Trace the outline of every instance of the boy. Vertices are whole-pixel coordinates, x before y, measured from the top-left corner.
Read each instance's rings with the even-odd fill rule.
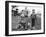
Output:
[[[32,28],[35,29],[35,24],[36,18],[35,9],[33,9],[32,12],[31,16],[32,24]]]

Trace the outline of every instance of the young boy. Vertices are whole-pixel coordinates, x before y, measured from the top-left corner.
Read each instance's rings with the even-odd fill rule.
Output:
[[[33,29],[35,29],[35,22],[36,18],[35,9],[33,9],[32,12],[31,16],[32,24]]]

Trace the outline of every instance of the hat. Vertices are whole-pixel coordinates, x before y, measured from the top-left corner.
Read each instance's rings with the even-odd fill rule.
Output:
[[[18,10],[17,8],[16,10]]]
[[[35,11],[35,9],[31,10],[34,11]]]

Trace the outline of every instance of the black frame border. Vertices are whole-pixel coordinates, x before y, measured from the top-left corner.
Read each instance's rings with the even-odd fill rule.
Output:
[[[5,36],[14,36],[25,35],[30,35],[41,34],[45,34],[45,3],[42,3],[38,2],[40,3],[36,2],[29,2],[17,1],[5,1]],[[42,33],[33,33],[21,34],[15,34],[9,35],[9,9],[8,11],[9,7],[9,3],[21,3],[32,4],[40,4],[41,6],[41,3],[44,7],[43,11],[44,9],[44,19],[43,17],[44,21],[44,32]]]

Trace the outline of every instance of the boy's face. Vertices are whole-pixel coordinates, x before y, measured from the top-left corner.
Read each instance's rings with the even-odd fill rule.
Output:
[[[32,10],[32,13],[35,14],[35,10]]]
[[[28,15],[26,11],[22,11],[24,12],[21,14],[23,16]]]
[[[32,13],[35,14],[35,12]]]
[[[25,11],[24,15],[28,15]]]

